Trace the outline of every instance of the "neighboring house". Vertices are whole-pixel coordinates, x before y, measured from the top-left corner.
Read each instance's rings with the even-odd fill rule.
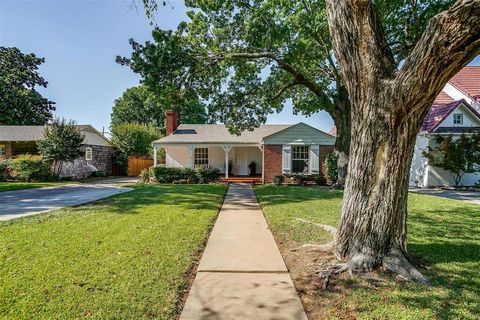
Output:
[[[250,174],[248,166],[253,160],[257,165],[258,180],[266,183],[272,182],[276,175],[284,175],[288,177],[296,173],[302,173],[308,176],[314,176],[323,175],[322,165],[327,154],[333,151],[334,137],[324,132],[302,123],[291,125],[262,125],[252,131],[245,131],[239,136],[231,134],[224,125],[216,124],[184,124],[178,125],[178,115],[173,111],[168,111],[166,118],[166,136],[153,142],[154,150],[154,165],[157,165],[156,155],[158,148],[165,148],[166,167],[194,167],[217,168],[225,175],[225,179],[229,179],[229,171],[235,176],[246,176]]]
[[[85,137],[81,150],[82,154],[79,158],[72,162],[64,163],[60,175],[62,177],[84,177],[88,176],[93,172],[102,171],[109,175],[112,170],[112,157],[114,152],[114,148],[110,141],[90,125],[77,125],[78,129]],[[0,125],[0,158],[9,158],[24,154],[30,154],[34,155],[38,154],[37,141],[42,140],[44,136],[45,126],[22,126]]]

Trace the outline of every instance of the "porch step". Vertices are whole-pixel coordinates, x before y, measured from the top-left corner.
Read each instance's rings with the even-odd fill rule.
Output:
[[[220,178],[220,182],[229,184],[230,183],[238,183],[257,184],[262,184],[262,178],[260,177],[253,177],[244,176],[240,177],[231,177],[227,178],[223,177]]]

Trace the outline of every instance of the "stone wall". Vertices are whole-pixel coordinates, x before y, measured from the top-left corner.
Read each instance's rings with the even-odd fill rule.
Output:
[[[82,155],[78,158],[72,162],[66,162],[62,164],[62,169],[59,177],[64,177],[83,178],[88,177],[94,172],[98,171],[102,171],[109,176],[112,172],[112,159],[114,152],[114,148],[112,147],[93,145],[82,145]],[[92,160],[85,160],[85,147],[92,147]]]

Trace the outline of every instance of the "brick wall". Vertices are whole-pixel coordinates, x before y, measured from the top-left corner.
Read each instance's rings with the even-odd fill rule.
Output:
[[[271,183],[276,175],[282,175],[282,145],[264,145],[264,183]]]
[[[166,136],[170,135],[171,134],[177,129],[178,125],[178,113],[175,111],[171,110],[167,110],[166,113]]]
[[[275,176],[278,175],[282,175],[282,145],[264,145],[264,183],[272,183]],[[333,151],[334,147],[330,145],[320,145],[319,150],[319,162],[321,166],[321,175],[323,176],[325,171],[324,164],[325,159],[328,153]],[[291,180],[287,177],[286,182],[288,182]]]

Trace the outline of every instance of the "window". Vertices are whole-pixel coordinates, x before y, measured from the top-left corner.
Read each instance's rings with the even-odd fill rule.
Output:
[[[457,125],[462,125],[463,123],[463,114],[453,114],[453,123]]]
[[[208,168],[208,148],[195,148],[194,153],[194,167],[197,168]]]
[[[93,158],[93,152],[91,147],[86,147],[85,150],[85,160],[92,160]]]
[[[5,148],[6,149],[4,144],[0,144],[0,157],[1,157],[5,156],[6,152]]]
[[[292,173],[308,173],[309,169],[309,147],[307,146],[293,146],[292,149]]]

